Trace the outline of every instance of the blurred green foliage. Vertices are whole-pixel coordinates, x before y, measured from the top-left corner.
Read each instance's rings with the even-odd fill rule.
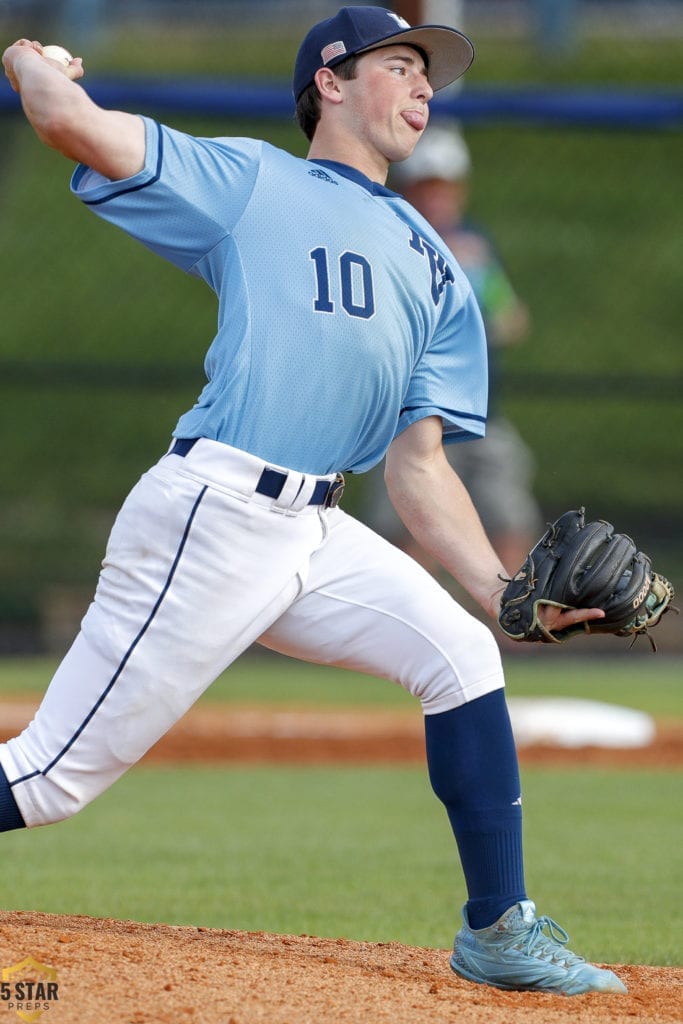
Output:
[[[86,56],[92,73],[161,73],[259,79],[266,77],[288,81],[299,43],[309,25],[293,5],[288,5],[291,15],[286,25],[261,25],[257,39],[253,27],[218,20],[209,26],[201,21],[178,28],[177,24],[141,23],[133,31],[125,24],[88,44]],[[650,37],[640,31],[586,36],[574,53],[559,60],[543,58],[530,37],[510,38],[501,33],[495,35],[476,24],[464,27],[475,45],[476,58],[466,77],[469,85],[542,83],[546,85],[579,85],[668,87],[683,84],[680,37],[661,35]]]
[[[538,460],[537,494],[549,519],[580,503],[636,535],[668,575],[682,574],[683,438],[680,268],[683,264],[682,141],[680,132],[519,125],[501,122],[465,126],[474,164],[472,215],[492,230],[517,290],[532,312],[532,334],[522,346],[506,353],[502,404],[532,447]],[[202,360],[215,325],[215,300],[203,284],[175,270],[93,216],[68,193],[69,164],[39,144],[19,113],[0,118],[0,214],[3,238],[0,260],[3,288],[0,360],[0,427],[4,467],[0,505],[0,620],[36,618],[51,585],[91,588],[114,513],[137,476],[166,449],[174,423],[203,386]],[[256,41],[246,30],[174,29],[172,25],[109,33],[93,44],[87,62],[91,74],[176,74],[287,79],[300,33],[298,25]],[[587,39],[575,57],[555,64],[542,62],[529,43],[475,38],[478,56],[467,82],[473,84],[680,88],[683,72],[681,39]],[[304,156],[306,142],[290,122],[230,121],[163,114],[167,122],[198,135],[256,134]],[[363,479],[354,480],[345,507],[362,513]]]

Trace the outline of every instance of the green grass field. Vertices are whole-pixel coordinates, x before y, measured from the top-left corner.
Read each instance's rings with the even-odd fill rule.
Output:
[[[137,768],[77,817],[49,828],[3,835],[3,905],[7,908],[294,934],[303,933],[439,947],[449,946],[465,894],[446,819],[420,768],[305,768],[281,767],[253,768]],[[575,947],[590,957],[613,962],[673,964],[680,963],[680,922],[676,914],[681,883],[679,829],[670,812],[680,798],[680,777],[662,772],[528,771],[525,778],[528,889],[539,907],[568,927]]]
[[[251,930],[315,934],[447,948],[465,893],[446,818],[420,767],[150,767],[142,764],[74,819],[48,828],[3,835],[2,904],[8,908]],[[683,877],[679,852],[681,775],[675,772],[577,769],[524,770],[528,890],[542,911],[556,918],[570,931],[574,948],[601,961],[670,965],[681,963],[679,899]],[[532,659],[515,659],[509,671],[511,694],[562,693],[627,703],[670,718],[683,717],[679,664],[654,658],[595,662],[566,659],[543,665]],[[246,657],[216,683],[206,700],[313,706],[407,706],[410,699],[387,683],[282,659]],[[42,690],[50,663],[0,662],[0,694],[35,694]]]

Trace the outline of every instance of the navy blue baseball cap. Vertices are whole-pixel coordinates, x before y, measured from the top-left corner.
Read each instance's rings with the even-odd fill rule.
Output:
[[[352,6],[341,8],[336,15],[313,26],[302,42],[296,58],[293,80],[293,93],[296,101],[313,81],[317,70],[323,67],[332,68],[350,56],[395,43],[401,43],[419,48],[427,57],[430,85],[435,91],[448,85],[461,76],[470,66],[474,57],[474,49],[470,40],[462,33],[452,28],[439,25],[425,25],[413,27],[395,12],[377,6]]]

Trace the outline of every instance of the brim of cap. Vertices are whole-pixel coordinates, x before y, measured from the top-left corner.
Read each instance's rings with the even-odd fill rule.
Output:
[[[428,73],[430,85],[435,92],[455,81],[467,71],[474,58],[474,47],[468,37],[454,29],[444,26],[430,25],[402,31],[358,52],[367,52],[397,43],[417,46],[427,54],[429,64]]]

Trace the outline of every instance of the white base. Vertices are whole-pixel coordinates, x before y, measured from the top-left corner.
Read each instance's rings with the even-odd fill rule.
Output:
[[[518,745],[547,744],[572,748],[586,746],[595,746],[611,748],[642,747],[652,742],[655,736],[656,728],[653,719],[644,712],[625,707],[589,700],[559,697],[539,698],[510,697],[508,702],[514,736]]]

